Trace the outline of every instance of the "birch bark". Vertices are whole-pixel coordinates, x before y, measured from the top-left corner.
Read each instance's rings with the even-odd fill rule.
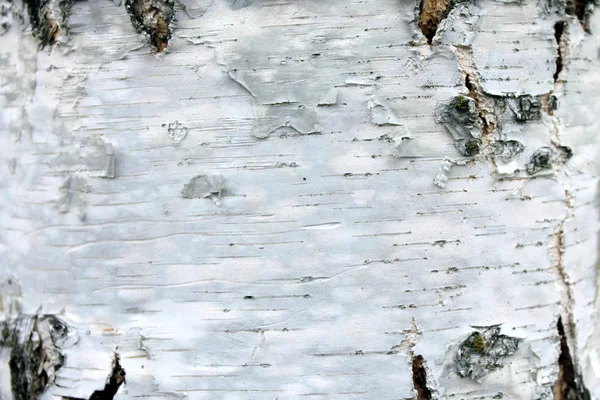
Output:
[[[0,265],[2,324],[0,343],[0,399],[254,399],[600,399],[600,319],[599,212],[600,16],[587,1],[401,0],[216,0],[36,1],[0,0]]]

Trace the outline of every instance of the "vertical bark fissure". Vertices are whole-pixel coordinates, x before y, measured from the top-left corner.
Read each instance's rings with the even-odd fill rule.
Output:
[[[425,361],[421,355],[413,356],[412,365],[412,373],[414,389],[416,390],[417,394],[416,400],[432,400],[432,391],[428,388],[427,383],[427,372],[425,366]]]
[[[589,391],[584,384],[581,376],[577,371],[568,343],[567,335],[561,318],[559,317],[557,324],[557,330],[560,337],[560,352],[558,362],[559,371],[557,379],[552,388],[553,396],[554,400],[590,400],[591,396]]]
[[[554,400],[587,400],[591,399],[589,391],[585,388],[579,371],[577,355],[576,326],[572,308],[573,304],[573,291],[569,276],[565,269],[563,254],[564,250],[564,234],[565,224],[573,216],[573,200],[569,191],[565,189],[565,205],[566,213],[565,217],[558,225],[553,235],[553,242],[551,246],[551,257],[562,293],[561,305],[563,309],[557,323],[557,331],[560,338],[560,352],[558,362],[559,370],[557,380],[553,386]]]
[[[468,91],[467,96],[471,98],[475,101],[477,111],[482,127],[482,138],[494,132],[495,128],[495,125],[488,110],[489,109],[486,97],[482,90],[477,72],[477,68],[475,64],[472,47],[466,46],[456,47],[456,53],[460,71],[463,73],[465,81],[464,85]]]
[[[567,23],[564,21],[557,21],[554,26],[554,35],[558,46],[558,50],[556,60],[556,67],[555,72],[553,76],[554,82],[556,83],[559,77],[559,75],[563,68],[563,59],[564,55],[563,54],[565,50],[561,44],[563,43],[563,35],[565,32],[565,28],[567,27]]]

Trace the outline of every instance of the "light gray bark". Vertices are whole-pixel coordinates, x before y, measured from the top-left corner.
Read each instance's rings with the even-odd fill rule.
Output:
[[[62,22],[63,5],[41,14],[48,24],[38,36],[22,3],[3,0],[0,55],[0,268],[2,321],[9,334],[0,345],[0,399],[16,399],[9,361],[24,342],[54,361],[43,366],[50,376],[42,398],[86,398],[105,388],[117,355],[127,375],[115,398],[260,399],[330,398],[335,399],[552,399],[552,386],[566,380],[565,340],[579,389],[600,400],[600,282],[598,220],[600,98],[600,12],[581,20],[559,2],[472,0],[451,5],[429,44],[419,28],[419,4],[406,0],[247,0],[181,0],[162,14],[148,14],[149,1],[135,8],[109,0],[75,1]]]

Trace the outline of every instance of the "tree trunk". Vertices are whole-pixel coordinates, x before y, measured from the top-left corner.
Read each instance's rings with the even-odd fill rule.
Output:
[[[575,0],[411,0],[124,0],[0,0],[0,278],[1,282],[0,399],[304,399],[600,399],[600,314],[599,213],[600,13],[593,14],[593,1]]]

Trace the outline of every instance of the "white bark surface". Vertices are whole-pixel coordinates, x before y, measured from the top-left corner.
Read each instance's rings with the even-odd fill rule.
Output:
[[[598,238],[598,143],[600,103],[600,13],[591,15],[588,34],[577,19],[541,1],[514,2],[483,0],[458,4],[443,22],[430,46],[417,27],[418,5],[409,0],[259,0],[245,2],[186,0],[177,5],[172,37],[165,51],[156,55],[145,36],[135,31],[123,4],[106,0],[74,2],[68,22],[69,34],[40,50],[19,1],[11,5],[10,25],[0,40],[0,269],[4,318],[40,313],[60,316],[77,334],[78,341],[62,348],[67,360],[43,396],[86,398],[104,386],[116,350],[128,377],[115,398],[262,399],[415,399],[411,362],[415,354],[423,357],[434,399],[550,399],[559,369],[558,317],[564,322],[572,358],[593,398],[600,399],[600,354]],[[436,109],[459,94],[467,95],[467,73],[491,103],[493,96],[557,96],[558,110],[521,123],[507,104],[505,113],[487,111],[496,128],[483,133],[480,155],[461,156],[444,124],[436,122]],[[501,333],[521,339],[518,351],[479,382],[457,375],[456,350],[476,327],[501,324]],[[532,176],[526,170],[532,154],[546,145],[555,153],[569,145],[574,156]],[[497,140],[517,140],[524,151],[504,163],[489,150]],[[556,21],[567,21],[560,75],[554,79],[558,49],[553,29]],[[9,368],[0,366],[0,399],[11,399]],[[0,349],[0,360],[7,360],[7,350]]]

